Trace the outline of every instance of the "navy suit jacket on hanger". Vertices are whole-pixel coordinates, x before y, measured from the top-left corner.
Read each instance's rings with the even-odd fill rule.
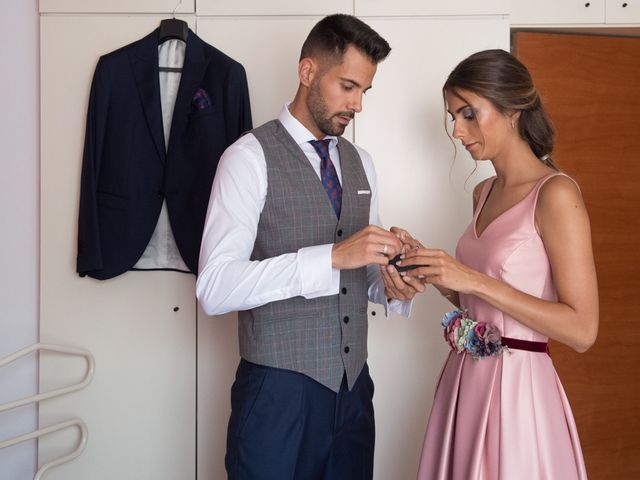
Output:
[[[112,278],[130,269],[142,255],[153,233],[165,198],[171,225],[178,249],[185,263],[193,273],[197,273],[198,256],[210,191],[218,161],[224,150],[244,132],[252,128],[250,106],[246,75],[242,66],[189,31],[181,80],[177,95],[167,150],[165,146],[160,96],[158,56],[158,29],[144,38],[101,57],[96,67],[90,93],[82,171],[79,211],[77,273],[100,279]]]

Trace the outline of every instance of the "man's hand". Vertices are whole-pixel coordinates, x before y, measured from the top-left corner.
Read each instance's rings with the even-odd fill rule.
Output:
[[[338,269],[355,269],[371,264],[387,265],[389,259],[401,253],[403,245],[396,234],[374,225],[369,225],[342,241],[333,245],[332,254],[332,267]]]
[[[402,277],[395,267],[390,265],[380,267],[381,273],[385,287],[385,294],[387,299],[408,300],[412,300],[416,293],[420,292],[424,292],[426,288],[423,282],[417,278],[411,277]]]

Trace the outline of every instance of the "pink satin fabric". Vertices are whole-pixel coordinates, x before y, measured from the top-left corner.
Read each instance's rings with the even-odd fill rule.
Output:
[[[418,480],[582,480],[587,478],[576,425],[566,395],[548,354],[513,349],[499,356],[474,360],[466,354],[450,353],[442,370],[428,424],[418,474]],[[499,216],[478,236],[475,228],[477,217],[483,206],[494,180],[485,182],[473,220],[458,242],[456,256],[461,262],[530,294],[544,299],[555,300],[556,296],[547,255],[534,223],[534,213],[539,189],[553,174],[542,179],[523,200]],[[546,338],[474,296],[461,295],[461,303],[471,317],[498,326],[503,336],[545,343]]]

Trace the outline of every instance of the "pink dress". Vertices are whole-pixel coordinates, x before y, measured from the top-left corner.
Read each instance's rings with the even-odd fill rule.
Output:
[[[570,480],[587,478],[576,425],[566,396],[549,354],[511,349],[498,356],[486,357],[475,360],[466,354],[449,353],[438,384],[427,428],[418,475],[418,480]],[[473,220],[460,239],[456,251],[457,259],[472,268],[502,281],[522,291],[543,299],[557,300],[550,265],[544,246],[534,224],[534,215],[539,189],[554,173],[541,179],[525,198],[495,219],[478,238],[475,225],[495,178],[485,181]],[[505,337],[546,343],[547,338],[527,327],[475,296],[460,294],[460,301],[471,317],[497,326]]]

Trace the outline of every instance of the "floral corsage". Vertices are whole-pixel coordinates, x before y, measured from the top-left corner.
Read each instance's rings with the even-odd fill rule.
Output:
[[[506,347],[502,345],[501,336],[499,329],[484,322],[479,322],[469,317],[466,310],[454,310],[445,314],[441,322],[444,327],[444,337],[454,351],[458,353],[466,352],[475,359],[483,357],[499,355],[502,351]]]

